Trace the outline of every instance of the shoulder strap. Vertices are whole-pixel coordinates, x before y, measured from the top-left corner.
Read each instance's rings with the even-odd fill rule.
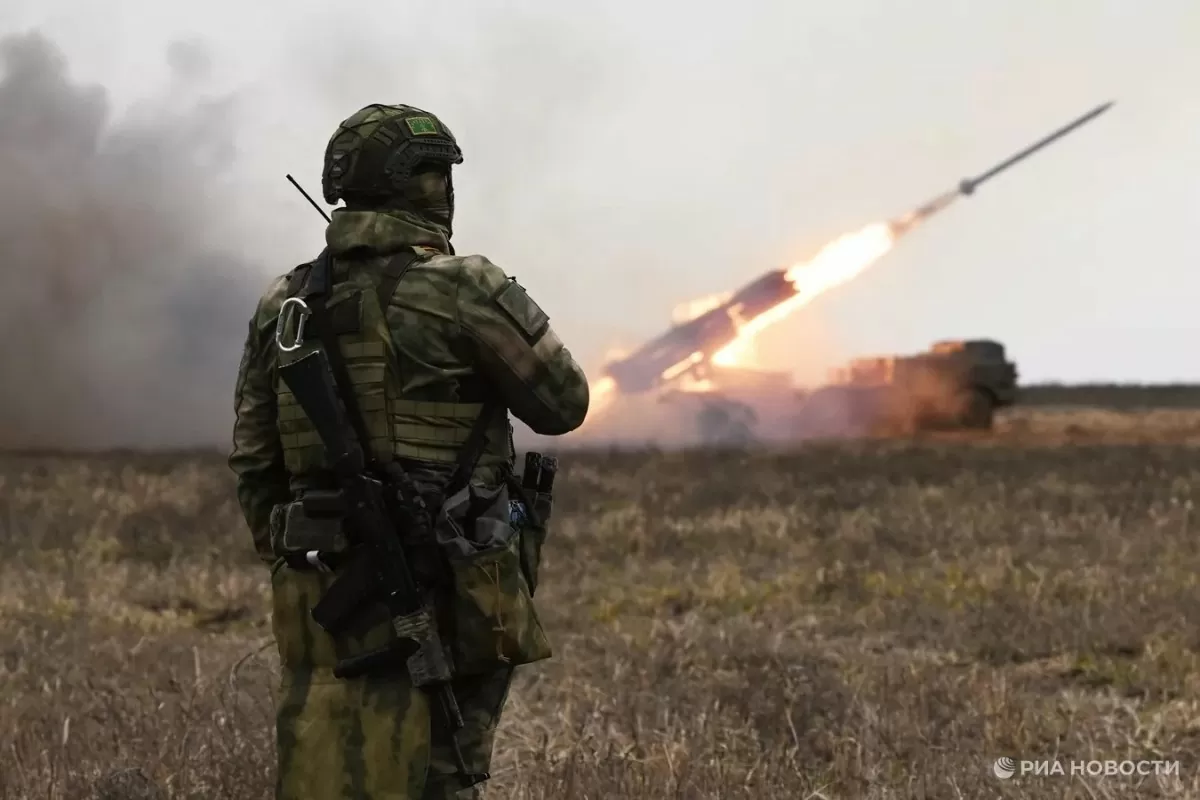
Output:
[[[400,281],[411,266],[423,257],[411,248],[407,248],[392,257],[382,270],[383,278],[378,287],[378,297],[380,309],[386,319],[386,313]]]
[[[449,497],[467,485],[476,466],[487,444],[487,429],[493,418],[503,411],[503,407],[489,398],[484,404],[459,452],[454,471],[449,480],[444,495]]]
[[[311,310],[313,323],[328,361],[340,396],[345,406],[348,417],[369,465],[378,466],[371,443],[345,363],[330,324],[326,307],[326,300],[331,285],[332,259],[326,248],[299,279],[295,273],[291,281],[303,284],[306,278],[305,298]],[[489,399],[484,405],[461,449],[445,495],[449,496],[467,484],[486,445],[487,428],[502,406]],[[381,306],[384,312],[401,278],[420,256],[410,250],[397,254],[384,269],[385,278],[380,288]]]
[[[291,272],[287,286],[286,295],[289,298],[301,295],[313,265],[313,261],[298,266]]]
[[[499,407],[493,401],[484,403],[479,415],[476,419],[458,455],[455,470],[447,484],[445,495],[448,496],[466,486],[487,444],[487,429]],[[427,257],[411,248],[400,252],[390,260],[383,270],[384,279],[380,284],[378,291],[380,309],[385,316],[398,285],[408,270],[414,263]]]
[[[376,466],[376,461],[368,432],[340,349],[330,323],[326,307],[326,301],[331,285],[332,259],[327,247],[317,258],[309,272],[305,299],[311,311],[312,320],[331,369],[338,391],[346,410],[348,418],[358,439],[367,463]]]
[[[386,313],[386,309],[395,293],[397,287],[404,275],[412,265],[423,258],[422,254],[409,249],[396,254],[384,267],[382,271],[383,278],[378,287],[377,294],[381,309]],[[286,293],[288,297],[300,296],[306,288],[306,284],[316,261],[300,265],[293,270],[290,276]]]

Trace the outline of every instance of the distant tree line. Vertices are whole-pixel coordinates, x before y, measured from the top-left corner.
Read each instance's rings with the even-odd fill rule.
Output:
[[[1171,408],[1200,408],[1200,384],[1100,384],[1071,384],[1046,383],[1020,386],[1017,406],[1086,406],[1119,409]]]

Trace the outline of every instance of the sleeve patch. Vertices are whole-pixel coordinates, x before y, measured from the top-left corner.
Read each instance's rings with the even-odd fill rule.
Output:
[[[494,302],[521,330],[528,340],[535,341],[547,327],[549,322],[548,316],[534,301],[515,279],[510,278],[505,286],[495,295]]]

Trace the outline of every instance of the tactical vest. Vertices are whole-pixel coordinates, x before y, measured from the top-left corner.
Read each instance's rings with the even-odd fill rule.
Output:
[[[375,458],[383,464],[395,457],[453,464],[484,404],[406,399],[402,393],[395,348],[385,313],[405,272],[413,262],[429,257],[419,248],[410,248],[393,257],[378,276],[356,264],[334,262],[331,288],[326,303],[329,322],[338,343],[355,393]],[[293,395],[277,376],[275,380],[278,425],[286,470],[294,479],[325,470],[326,462],[321,439]],[[482,469],[510,464],[513,457],[512,432],[506,414],[497,414],[487,432],[487,444],[477,466]],[[279,364],[288,364],[320,347],[318,337],[306,330],[302,347],[290,352],[278,351]],[[290,276],[287,297],[304,296],[312,263],[299,266]]]

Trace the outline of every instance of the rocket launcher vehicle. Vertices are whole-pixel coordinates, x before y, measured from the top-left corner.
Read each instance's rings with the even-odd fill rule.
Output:
[[[606,365],[604,374],[621,394],[638,394],[653,390],[686,374],[702,369],[721,350],[735,340],[746,323],[804,292],[803,279],[792,280],[784,268],[766,272],[736,292],[724,302],[692,319],[675,326],[627,356]],[[887,223],[891,237],[898,237],[947,207],[960,197],[969,196],[985,182],[1105,112],[1113,105],[1109,102],[1101,105],[1031,144],[977,176],[961,180],[955,188],[937,196],[908,213]]]

